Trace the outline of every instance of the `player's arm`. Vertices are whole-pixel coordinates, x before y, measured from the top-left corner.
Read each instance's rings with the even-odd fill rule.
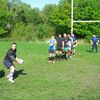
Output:
[[[50,43],[50,40],[49,40],[47,41],[46,42],[46,43]]]
[[[77,39],[75,41],[77,47],[77,43],[78,43]]]
[[[22,64],[23,62],[23,60],[18,58],[17,59],[16,52],[14,55],[13,52],[10,50],[8,53],[8,54],[12,61],[14,61],[18,63],[18,64]],[[21,60],[22,60],[22,61],[21,62]]]
[[[57,41],[55,39],[54,46],[56,46],[57,45]]]
[[[16,62],[19,63],[19,60],[16,56]]]
[[[11,50],[9,53],[9,58],[10,56],[11,60],[16,62],[19,63],[19,60],[16,56],[16,54],[13,54]]]
[[[10,57],[12,61],[16,61],[16,58],[12,55],[10,55]]]
[[[10,55],[11,60],[16,62],[19,63],[19,59],[16,57],[12,55]]]
[[[19,64],[23,64],[25,62],[23,60],[16,57],[16,62]]]
[[[62,41],[62,49],[64,49],[64,41]]]
[[[98,39],[97,44],[99,44],[99,40]]]
[[[75,42],[74,40],[73,44],[77,45],[77,41],[78,43],[76,36],[75,38]]]
[[[91,44],[93,44],[92,40],[90,40]]]
[[[12,61],[16,61],[16,54],[12,54],[14,53],[10,50],[9,49],[8,54]]]

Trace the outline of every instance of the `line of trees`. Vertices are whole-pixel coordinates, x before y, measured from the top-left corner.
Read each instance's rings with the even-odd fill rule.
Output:
[[[30,40],[35,41],[33,40],[39,39],[43,40],[43,39],[47,38],[53,34],[58,35],[56,34],[62,33],[60,34],[66,33],[70,33],[71,29],[71,0],[60,0],[59,4],[58,5],[54,4],[46,4],[42,11],[41,11],[37,8],[31,8],[31,6],[25,3],[24,3],[20,0],[0,0],[0,38],[12,38],[24,40]],[[98,13],[100,8],[99,4],[100,0],[75,0],[74,5],[74,18],[75,20],[86,19],[98,19],[98,21],[100,17],[100,13]],[[81,35],[84,39],[84,37],[88,37],[95,33],[96,33],[99,35],[100,35],[100,31],[99,30],[100,24],[92,23],[91,25],[89,24],[84,25],[83,23],[78,23],[74,24],[74,32],[75,32],[77,36],[81,37]],[[93,10],[94,8],[94,6],[92,7],[92,3],[94,5],[94,1],[96,1],[95,4],[95,9],[97,10]],[[90,10],[91,7],[91,12],[89,12]],[[84,1],[86,2],[81,2]],[[84,9],[86,10],[83,10]],[[89,14],[91,15],[88,15]]]
[[[84,20],[90,21],[88,20],[92,21],[91,20],[97,21],[95,20],[100,20],[100,9],[99,11],[100,7],[100,0],[74,0],[74,20],[81,20],[86,21]],[[75,32],[80,36],[84,38],[85,37],[88,41],[93,34],[94,34],[98,36],[100,39],[100,23],[96,23],[92,22],[94,23],[75,23],[74,26],[74,32]]]

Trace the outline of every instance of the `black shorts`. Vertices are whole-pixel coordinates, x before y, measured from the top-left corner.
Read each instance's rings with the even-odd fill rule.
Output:
[[[8,69],[12,66],[13,66],[13,63],[6,60],[3,61],[4,66]]]
[[[57,46],[56,51],[62,51],[62,47],[58,47]]]
[[[55,50],[49,50],[49,53],[55,53]]]

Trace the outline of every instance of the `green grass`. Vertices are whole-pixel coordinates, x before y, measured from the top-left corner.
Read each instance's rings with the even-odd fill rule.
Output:
[[[90,47],[87,45],[79,45],[77,48],[77,53],[76,57],[74,57],[69,61],[56,62],[55,64],[49,64],[47,59],[48,55],[48,44],[41,42],[33,42],[35,43],[27,42],[17,42],[18,46],[17,55],[22,58],[24,59],[25,63],[22,65],[15,64],[18,71],[19,70],[24,69],[23,73],[26,73],[26,75],[21,75],[21,74],[14,80],[16,81],[14,84],[9,82],[6,77],[8,71],[4,66],[2,63],[4,56],[10,45],[10,42],[0,42],[0,71],[4,69],[5,75],[5,76],[1,78],[0,79],[0,100],[100,100],[100,51],[98,54],[86,52],[86,50]]]

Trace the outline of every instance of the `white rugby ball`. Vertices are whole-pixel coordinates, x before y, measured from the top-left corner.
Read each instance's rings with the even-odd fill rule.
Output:
[[[19,64],[23,64],[24,62],[24,60],[23,59],[19,59]]]

